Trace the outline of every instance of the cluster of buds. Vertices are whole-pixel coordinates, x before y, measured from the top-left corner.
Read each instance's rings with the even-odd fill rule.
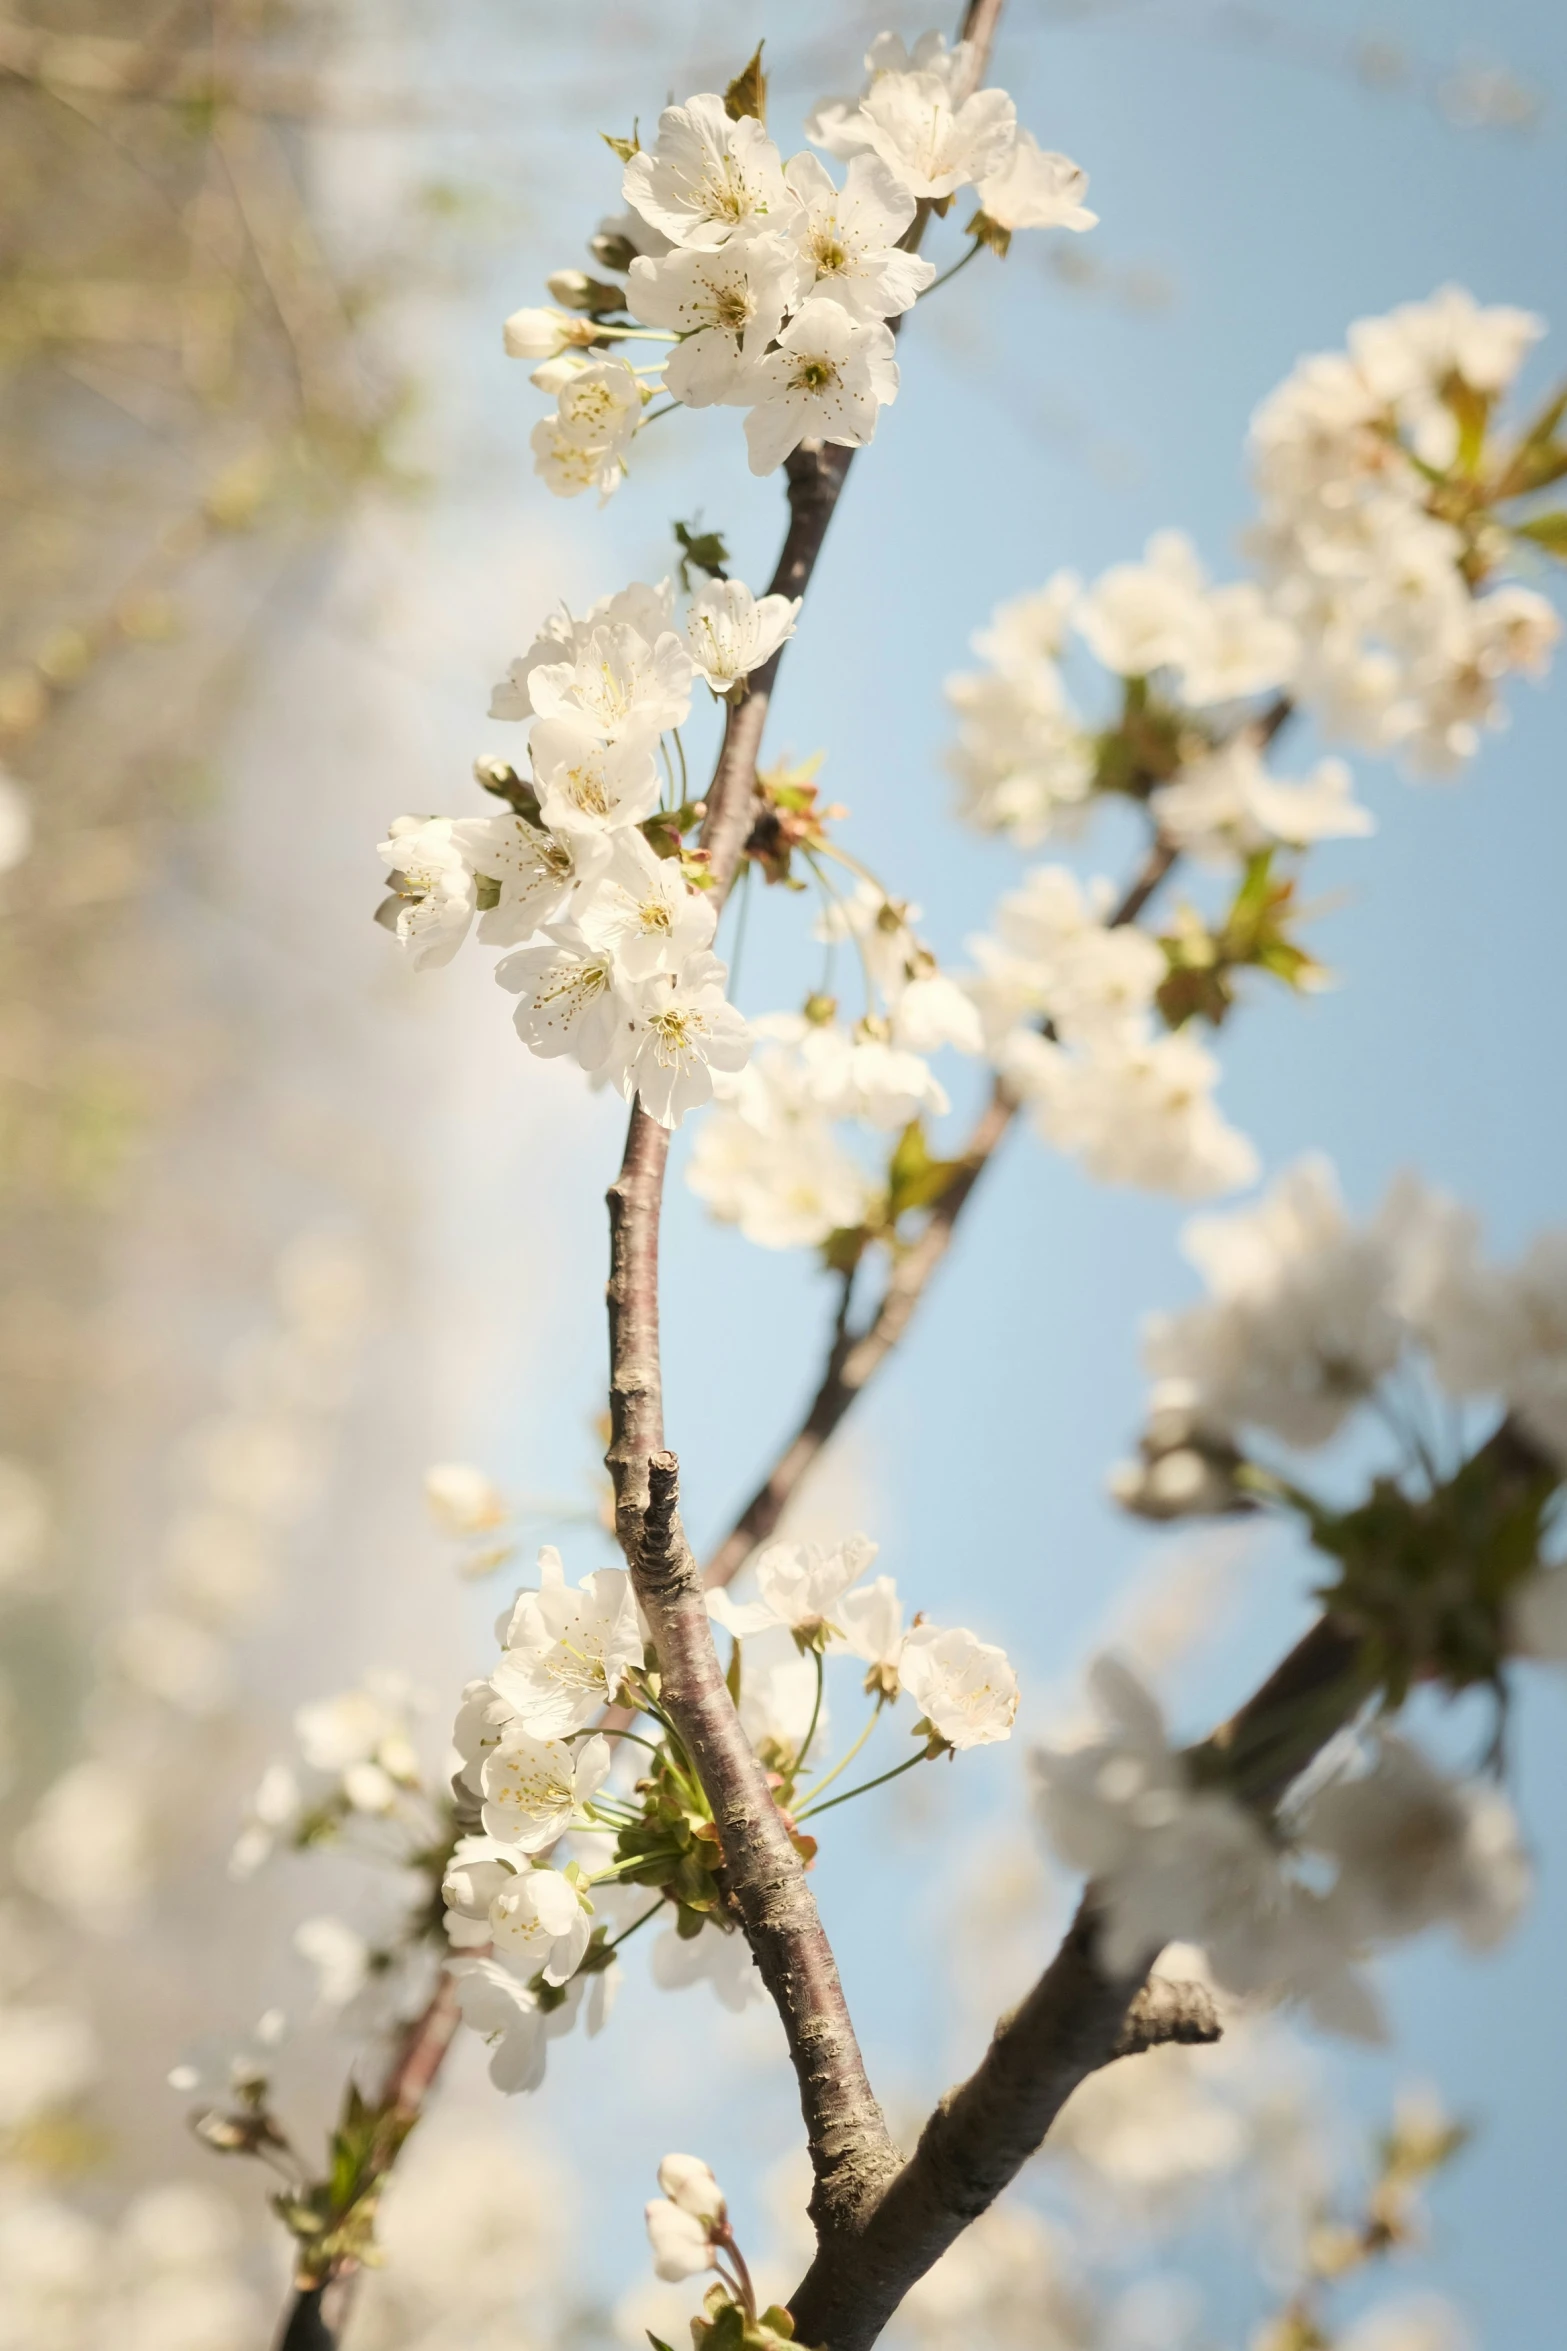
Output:
[[[692,2156],[670,2153],[659,2166],[658,2181],[663,2194],[646,2205],[645,2216],[657,2276],[671,2283],[716,2270],[719,2279],[704,2297],[703,2314],[691,2321],[694,2351],[778,2351],[794,2342],[793,2320],[780,2304],[759,2310],[752,2279],[729,2222],[725,2197],[709,2166]],[[656,2351],[670,2351],[656,2336],[649,2336]]]

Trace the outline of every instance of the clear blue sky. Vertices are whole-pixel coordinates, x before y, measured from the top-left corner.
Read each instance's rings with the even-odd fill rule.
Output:
[[[1031,129],[1087,166],[1102,228],[1072,247],[1090,282],[1069,287],[1027,236],[1003,270],[983,260],[903,336],[904,391],[854,475],[778,695],[772,746],[827,750],[826,785],[852,808],[851,844],[926,910],[933,943],[954,956],[1020,862],[948,820],[940,684],[993,604],[1066,563],[1090,573],[1179,524],[1222,574],[1249,513],[1242,449],[1249,410],[1303,352],[1339,343],[1348,320],[1455,280],[1555,322],[1527,388],[1567,371],[1562,101],[1567,95],[1567,15],[1539,0],[1240,8],[1013,3],[994,67]],[[1223,1102],[1272,1167],[1324,1147],[1362,1208],[1406,1164],[1473,1201],[1502,1247],[1563,1216],[1561,1050],[1567,957],[1558,899],[1567,862],[1566,679],[1513,693],[1514,720],[1459,785],[1414,787],[1366,759],[1356,769],[1380,833],[1322,854],[1314,881],[1338,902],[1317,937],[1342,986],[1309,1004],[1261,994],[1225,1034]],[[920,1603],[1004,1640],[1036,1687],[1069,1668],[1150,1546],[1102,1501],[1102,1476],[1137,1426],[1139,1319],[1190,1292],[1172,1204],[1100,1190],[1022,1135],[993,1174],[909,1347],[866,1406],[860,1437],[875,1459],[886,1562]],[[496,325],[614,204],[614,168],[591,136],[712,81],[768,33],[775,133],[790,146],[804,102],[854,81],[858,26],[817,0],[775,19],[745,6],[581,6],[509,36],[537,78],[506,77],[508,130],[487,123],[481,154],[504,180],[508,136],[530,147],[528,218],[488,280],[462,301],[465,463],[452,490],[463,528],[518,536],[574,599],[668,568],[667,520],[702,507],[759,588],[779,536],[779,484],[751,481],[733,416],[677,417],[605,515],[553,506],[520,459],[539,401],[500,350]],[[1345,2065],[1348,2093],[1372,2115],[1395,2077],[1425,2073],[1482,2129],[1441,2198],[1434,2280],[1457,2295],[1492,2351],[1552,2341],[1567,2289],[1560,2221],[1560,2120],[1567,2084],[1557,1985],[1567,1922],[1567,1689],[1531,1687],[1516,1740],[1522,1806],[1542,1862],[1533,1919],[1502,1959],[1471,1968],[1433,1944],[1390,1970],[1396,2051]],[[666,1226],[667,1391],[695,1532],[720,1529],[811,1381],[826,1296],[804,1257],[764,1255],[711,1226],[677,1185]],[[520,1484],[558,1492],[587,1460],[602,1381],[600,1199],[620,1126],[608,1104],[587,1119],[569,1169],[546,1172],[558,1237],[547,1362],[532,1356],[471,1445]],[[878,2075],[913,2092],[941,2086],[928,1893],[868,1820],[820,1868],[820,1887]],[[1242,1611],[1171,1692],[1191,1730],[1238,1698],[1304,1615],[1305,1565],[1274,1554],[1248,1578]],[[1455,128],[1437,94],[1447,75],[1474,61],[1503,60],[1543,102],[1532,130]],[[797,999],[808,964],[798,906],[771,904],[749,941],[741,989],[750,1011]],[[488,683],[536,616],[519,601],[475,650],[453,764],[500,733],[478,723]],[[1018,1756],[978,1758],[947,1815],[953,1831],[1020,1803]],[[633,2099],[621,2158],[603,2158],[615,2208],[632,2212],[664,2125]],[[562,2049],[556,2078],[610,2093],[616,2052]],[[1351,64],[1356,42],[1402,45],[1403,75],[1372,88]],[[483,18],[452,29],[455,78],[484,59]],[[1086,860],[1122,867],[1128,843],[1107,825]],[[766,2147],[788,2142],[787,2102],[767,2106]]]

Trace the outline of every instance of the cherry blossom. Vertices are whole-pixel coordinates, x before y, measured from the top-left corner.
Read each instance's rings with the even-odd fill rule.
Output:
[[[497,1692],[536,1738],[560,1738],[589,1724],[603,1705],[611,1701],[627,1671],[641,1662],[643,1642],[628,1577],[623,1570],[603,1569],[588,1575],[574,1591],[566,1586],[559,1552],[547,1545],[539,1553],[540,1588],[520,1592],[503,1636],[503,1655],[491,1679]]]
[[[722,97],[708,92],[665,110],[661,115],[653,148],[634,154],[627,163],[623,186],[624,201],[677,246],[711,250],[724,245],[734,234],[770,225],[787,211],[787,198],[778,151],[756,119],[730,120]]]
[[[754,1568],[759,1598],[747,1604],[737,1603],[722,1589],[708,1593],[708,1611],[713,1620],[737,1636],[753,1635],[776,1626],[792,1631],[800,1648],[821,1647],[844,1636],[830,1616],[837,1603],[873,1562],[878,1547],[865,1536],[855,1534],[833,1545],[773,1543],[759,1554]]]
[[[1016,111],[1010,96],[998,89],[979,90],[955,106],[947,79],[937,72],[884,73],[874,81],[862,105],[862,123],[868,143],[913,197],[938,202],[966,183],[981,181],[1001,171],[1011,156],[1016,137]]]
[[[940,1738],[955,1751],[1006,1740],[1010,1735],[1019,1702],[1018,1684],[1003,1650],[962,1628],[943,1629],[918,1620],[904,1639],[896,1665],[901,1686]]]
[[[1064,227],[1081,232],[1097,226],[1098,217],[1081,202],[1087,188],[1087,174],[1065,155],[1041,150],[1029,132],[1019,129],[1007,160],[980,179],[978,190],[982,211],[997,227],[1010,231],[1026,228]]]
[[[669,329],[683,338],[665,364],[665,391],[691,408],[727,401],[744,380],[747,364],[759,360],[808,286],[809,270],[797,249],[784,235],[770,233],[733,239],[718,250],[675,250],[660,260],[636,259],[629,272],[629,301],[635,315],[654,327]]]
[[[857,320],[875,321],[906,312],[936,277],[935,265],[902,248],[899,241],[915,216],[915,200],[903,184],[876,156],[856,155],[840,190],[817,158],[801,152],[786,165],[785,179],[798,207],[793,228],[803,260],[805,292],[838,300]]]
[[[748,587],[736,579],[708,580],[692,601],[685,624],[685,641],[693,666],[716,694],[726,693],[771,659],[793,631],[801,600],[774,594],[756,599]]]
[[[816,296],[802,304],[779,337],[777,347],[749,370],[734,395],[748,405],[745,427],[751,471],[760,475],[774,471],[801,441],[811,436],[839,446],[858,447],[873,439],[879,407],[895,399],[898,383],[892,335],[882,322],[858,323],[839,303]]]
[[[711,1099],[716,1073],[730,1073],[742,1068],[750,1050],[747,1024],[725,996],[726,967],[706,949],[689,953],[677,969],[655,971],[626,995],[608,1058],[608,1067],[627,1100],[639,1100],[648,1115],[666,1127],[675,1127],[690,1110]]]

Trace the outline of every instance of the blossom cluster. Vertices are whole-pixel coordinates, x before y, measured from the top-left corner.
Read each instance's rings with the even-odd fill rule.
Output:
[[[1204,1276],[1210,1296],[1184,1311],[1152,1318],[1145,1352],[1159,1402],[1186,1407],[1206,1433],[1237,1441],[1259,1431],[1293,1448],[1320,1448],[1411,1355],[1420,1355],[1437,1386],[1453,1401],[1502,1404],[1545,1452],[1567,1469],[1567,1236],[1556,1230],[1539,1236],[1514,1266],[1486,1262],[1475,1218],[1409,1176],[1396,1181],[1379,1210],[1362,1224],[1349,1217],[1329,1162],[1313,1156],[1285,1171],[1258,1203],[1225,1216],[1195,1219],[1182,1238],[1185,1252]]]
[[[727,970],[711,950],[717,914],[712,899],[690,879],[661,799],[659,746],[685,722],[699,676],[716,695],[738,690],[791,633],[797,603],[777,595],[756,600],[742,582],[713,579],[698,592],[678,627],[673,582],[633,586],[594,604],[580,620],[554,614],[493,692],[491,716],[529,723],[530,784],[508,767],[481,766],[481,778],[512,804],[505,814],[465,818],[399,818],[379,848],[393,875],[387,917],[417,967],[447,962],[475,923],[480,942],[514,949],[497,965],[497,980],[519,999],[514,1025],[530,1050],[544,1057],[567,1056],[671,1128],[711,1094],[715,1075],[743,1068],[749,1048],[745,1023],[725,996]]]
[[[1058,572],[1041,588],[1000,605],[972,643],[984,667],[948,678],[946,695],[959,720],[949,764],[960,788],[960,812],[980,830],[1006,832],[1024,844],[1077,831],[1095,794],[1112,789],[1145,795],[1170,837],[1225,861],[1274,842],[1293,846],[1366,828],[1341,762],[1324,763],[1300,784],[1270,778],[1254,740],[1238,738],[1245,756],[1214,772],[1235,733],[1220,721],[1239,701],[1288,688],[1300,661],[1298,635],[1249,580],[1212,586],[1189,539],[1167,529],[1150,538],[1141,562],[1115,564],[1086,587],[1073,571]],[[1074,642],[1119,684],[1123,708],[1108,726],[1085,717],[1073,699],[1063,665]]]
[[[467,1686],[456,1724],[458,1835],[444,1879],[445,1922],[463,2017],[492,2044],[491,2077],[505,2090],[533,2089],[543,2077],[548,2042],[582,2016],[590,2034],[603,2026],[616,1988],[618,1944],[657,1916],[669,1929],[654,1947],[653,1977],[667,1989],[706,1977],[728,2005],[741,2006],[755,1985],[754,1971],[715,1881],[722,1855],[707,1799],[649,1680],[646,1635],[626,1571],[602,1568],[570,1587],[557,1551],[544,1549],[538,1587],[523,1590],[497,1627],[502,1655],[492,1674]],[[822,1664],[829,1651],[860,1659],[873,1709],[855,1754],[882,1712],[905,1693],[915,1706],[917,1749],[903,1766],[1007,1738],[1017,1708],[1018,1688],[1003,1653],[963,1629],[905,1622],[894,1583],[885,1575],[865,1580],[877,1547],[861,1536],[829,1547],[775,1543],[757,1558],[753,1601],[710,1594],[710,1615],[745,1651],[732,1673],[744,1726],[804,1859],[816,1850],[802,1826],[846,1763],[822,1772],[812,1758],[828,1731]],[[616,1750],[597,1724],[610,1703],[645,1717],[654,1736]]]
[[[1531,480],[1497,458],[1487,430],[1494,405],[1507,394],[1544,327],[1542,320],[1514,308],[1481,308],[1464,289],[1449,286],[1428,299],[1352,325],[1343,351],[1311,356],[1262,404],[1253,422],[1250,451],[1262,512],[1253,545],[1275,609],[1294,624],[1301,646],[1296,688],[1329,732],[1400,753],[1415,770],[1447,772],[1474,755],[1482,728],[1504,723],[1499,687],[1510,671],[1542,676],[1561,626],[1547,599],[1519,583],[1489,584],[1512,550],[1492,507]]]
[[[847,165],[841,187],[818,158],[803,150],[786,161],[761,120],[766,94],[759,72],[663,111],[652,148],[624,141],[623,213],[602,223],[591,247],[596,264],[625,278],[625,286],[566,270],[549,281],[563,307],[519,310],[506,323],[507,351],[537,362],[533,379],[558,405],[533,431],[536,470],[555,495],[610,494],[623,476],[630,445],[657,390],[686,407],[741,407],[751,470],[770,473],[807,437],[852,449],[868,443],[899,385],[890,320],[903,315],[936,280],[935,267],[912,250],[927,207],[944,209],[961,187],[975,186],[980,203],[969,233],[1001,250],[1017,227],[1090,228],[1083,172],[1018,129],[1013,101],[1000,89],[977,90],[973,52],[928,33],[909,51],[896,35],[882,34],[866,56],[868,83],[856,97],[823,100],[807,121],[807,136]],[[673,341],[667,362],[638,369],[611,345]]]
[[[1110,1967],[1135,1971],[1177,1938],[1204,1950],[1218,1985],[1239,1997],[1298,1998],[1325,2027],[1366,2038],[1381,2035],[1380,2009],[1359,1964],[1372,1947],[1447,1922],[1472,1949],[1490,1948],[1512,1928],[1528,1895],[1529,1873],[1518,1825],[1505,1796],[1490,1780],[1450,1781],[1410,1741],[1381,1726],[1369,1732],[1287,1811],[1282,1844],[1221,1785],[1208,1785],[1169,1743],[1159,1705],[1129,1667],[1104,1656],[1091,1668],[1090,1687],[1106,1728],[1074,1746],[1042,1749],[1034,1757],[1042,1816],[1053,1846],[1068,1866],[1091,1874],[1105,1920],[1105,1953]]]
[[[1336,1570],[1323,1596],[1372,1643],[1377,1675],[1395,1702],[1414,1678],[1438,1678],[1456,1689],[1483,1682],[1505,1699],[1505,1663],[1520,1654],[1567,1660],[1567,1568],[1552,1563],[1549,1530],[1567,1468],[1567,1235],[1545,1232],[1511,1265],[1486,1261],[1474,1217],[1405,1176],[1364,1224],[1348,1217],[1328,1163],[1312,1158],[1286,1171],[1257,1204],[1227,1217],[1195,1220],[1184,1240],[1211,1293],[1201,1303],[1149,1321],[1144,1350],[1155,1381],[1138,1459],[1116,1472],[1113,1490],[1129,1509],[1160,1519],[1264,1506],[1294,1517]],[[1360,1409],[1396,1452],[1363,1501],[1347,1508],[1310,1490],[1299,1457],[1328,1445]]]
[[[1000,901],[994,932],[970,940],[979,971],[970,986],[984,1025],[987,1050],[1015,1098],[1027,1103],[1040,1132],[1054,1147],[1080,1156],[1096,1179],[1198,1196],[1243,1185],[1258,1172],[1251,1142],[1225,1122],[1212,1097],[1220,1071],[1214,1057],[1184,1028],[1166,1032],[1155,1005],[1168,968],[1161,944],[1134,927],[1109,923],[1111,892],[1102,881],[1086,890],[1066,867],[1041,866]]]
[[[851,941],[870,997],[865,1016],[850,1028],[839,1018],[836,1001],[817,994],[804,1012],[767,1014],[750,1024],[760,1046],[741,1075],[720,1084],[720,1101],[699,1130],[687,1180],[716,1218],[737,1224],[751,1241],[767,1247],[813,1246],[874,1221],[884,1197],[884,1176],[870,1172],[851,1147],[856,1133],[887,1137],[946,1111],[950,1102],[928,1059],[945,1046],[970,1055],[982,1050],[982,1031],[974,1005],[956,980],[942,972],[914,928],[921,911],[862,879],[851,894],[829,900],[816,934],[829,945]]]

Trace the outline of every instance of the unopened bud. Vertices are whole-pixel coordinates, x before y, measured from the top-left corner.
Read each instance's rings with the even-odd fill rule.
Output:
[[[624,306],[625,294],[623,287],[590,277],[580,270],[562,270],[552,274],[546,281],[547,289],[553,298],[566,309],[591,314],[619,310]]]
[[[625,235],[618,233],[600,233],[590,240],[589,249],[597,262],[607,270],[624,276],[629,270],[632,262],[637,256],[637,250]]]
[[[838,1007],[836,998],[826,993],[814,992],[807,997],[803,1006],[803,1016],[809,1025],[826,1027],[834,1021]]]

